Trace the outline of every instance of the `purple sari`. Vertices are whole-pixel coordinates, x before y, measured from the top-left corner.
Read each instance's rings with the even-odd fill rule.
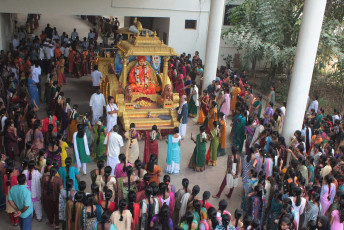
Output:
[[[250,152],[250,147],[249,149],[250,144],[252,141],[254,133],[254,129],[251,129],[250,126],[246,126],[245,129],[247,133],[247,137],[245,146],[246,150],[246,154],[247,156]]]

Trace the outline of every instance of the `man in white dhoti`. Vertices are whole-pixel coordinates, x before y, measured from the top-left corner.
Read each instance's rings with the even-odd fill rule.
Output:
[[[108,100],[109,103],[106,107],[107,117],[107,132],[110,132],[112,128],[116,125],[117,125],[117,118],[118,108],[116,104],[114,102],[114,97],[110,96],[109,95]]]
[[[89,104],[92,110],[92,125],[95,125],[99,120],[99,118],[103,116],[103,110],[106,105],[104,94],[100,93],[100,89],[97,89],[95,93],[92,95],[90,100],[90,104]]]
[[[103,144],[106,145],[105,155],[107,156],[107,165],[112,167],[111,176],[114,176],[114,170],[117,164],[120,163],[118,157],[120,153],[120,147],[124,146],[123,140],[122,136],[118,134],[119,130],[119,126],[117,125],[115,125],[112,130],[112,131],[108,133]]]

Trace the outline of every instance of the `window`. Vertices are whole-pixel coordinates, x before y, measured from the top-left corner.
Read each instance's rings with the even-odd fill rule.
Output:
[[[223,24],[224,25],[225,25],[229,26],[230,24],[230,19],[229,21],[230,14],[231,12],[229,11],[237,6],[239,5],[235,5],[227,4],[225,7],[224,19]]]
[[[185,29],[196,29],[197,24],[197,20],[185,20]]]

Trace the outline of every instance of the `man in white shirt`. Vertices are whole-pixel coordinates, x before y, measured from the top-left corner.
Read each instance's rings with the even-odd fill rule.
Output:
[[[106,106],[107,118],[107,132],[110,132],[112,128],[116,125],[117,125],[117,118],[118,108],[116,104],[114,102],[114,97],[110,96],[108,98],[108,103],[110,103]]]
[[[75,27],[72,33],[71,32],[71,37],[72,41],[75,41],[78,36],[78,32],[77,34]]]
[[[318,104],[319,106],[317,99],[318,101],[318,96],[313,96],[312,98],[313,100],[307,111],[307,114],[310,114],[311,113],[311,109],[314,109],[315,113],[319,112],[318,111]]]
[[[120,164],[118,157],[120,153],[120,148],[124,146],[123,139],[121,135],[119,135],[119,127],[120,126],[116,125],[114,127],[113,125],[113,130],[107,134],[106,139],[105,137],[104,145],[106,145],[105,155],[107,156],[107,165],[114,169],[119,162]],[[114,176],[114,170],[111,171],[111,176]]]
[[[104,95],[101,93],[99,87],[96,92],[91,96],[90,102],[90,106],[92,110],[92,125],[96,125],[94,124],[99,121],[99,118],[103,116],[103,110],[105,106],[106,108],[106,103]]]
[[[92,83],[93,88],[96,90],[100,87],[100,83],[102,78],[103,78],[102,73],[98,71],[98,67],[96,64],[94,67],[94,71],[91,73]]]
[[[88,34],[88,39],[91,40],[89,39],[94,39],[95,38],[95,34],[92,30],[91,28],[90,31]]]
[[[20,43],[18,39],[18,36],[16,35],[14,35],[14,39],[12,41],[12,45],[14,50],[17,50],[17,46],[18,47]]]
[[[32,76],[32,80],[35,82],[38,89],[38,95],[40,99],[41,96],[41,89],[40,80],[39,76],[41,75],[41,68],[36,62],[31,68]]]

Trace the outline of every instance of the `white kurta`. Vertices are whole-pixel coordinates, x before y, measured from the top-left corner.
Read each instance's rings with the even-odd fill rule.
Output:
[[[106,103],[104,95],[101,92],[100,94],[94,93],[91,97],[89,106],[90,105],[92,109],[93,118],[92,116],[92,125],[96,125],[94,124],[99,121],[99,118],[103,116],[103,107],[107,106],[106,105]]]
[[[113,104],[109,104],[106,106],[107,116],[107,131],[110,132],[112,130],[113,126],[117,124],[117,113],[111,114],[108,113],[115,110],[118,110],[118,108],[116,104],[114,102]]]
[[[120,164],[118,157],[120,153],[120,148],[124,146],[123,140],[122,136],[115,132],[110,132],[106,137],[104,143],[104,145],[107,145],[107,165],[112,167],[111,176],[113,176],[115,167],[119,162]]]

